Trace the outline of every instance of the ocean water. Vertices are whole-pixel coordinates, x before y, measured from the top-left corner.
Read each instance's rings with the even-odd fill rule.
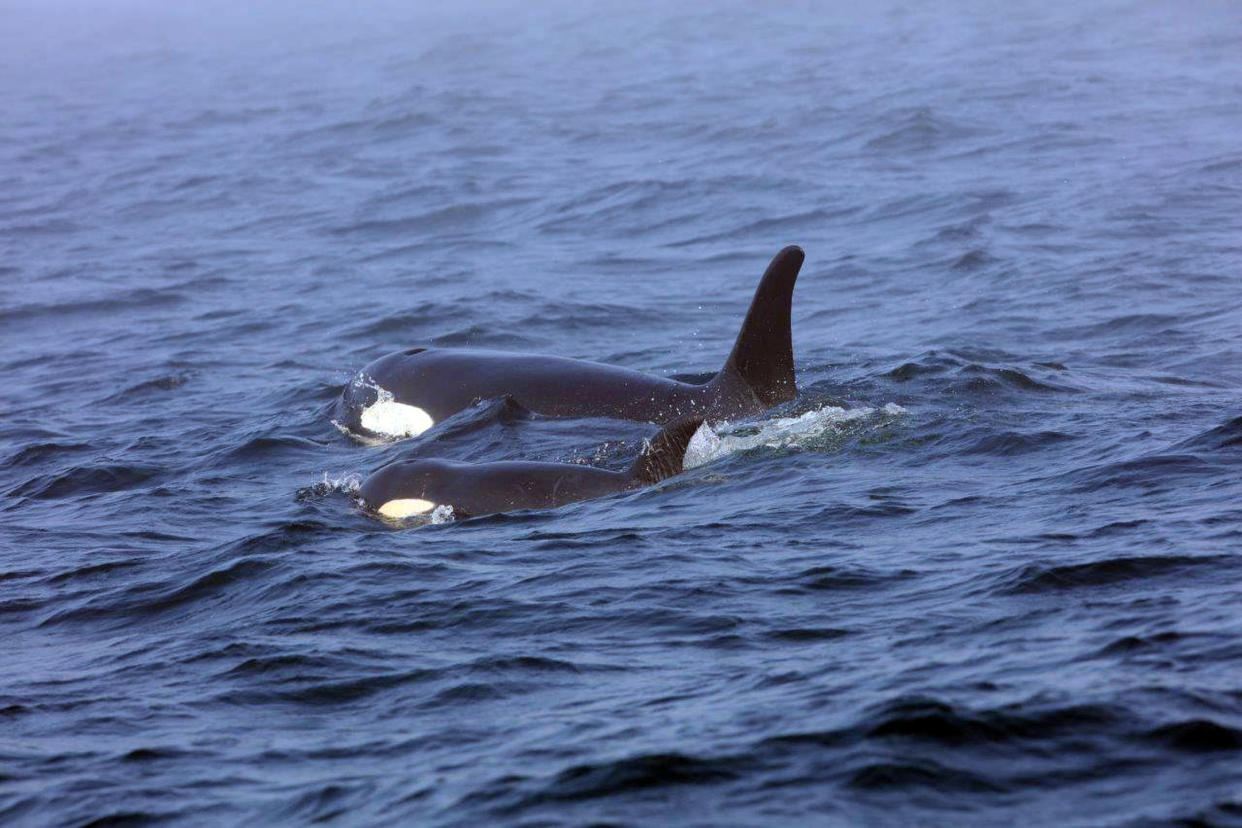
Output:
[[[271,824],[1111,825],[1242,822],[1242,9],[1230,2],[810,3],[698,3],[210,4],[0,2],[0,751],[0,821],[7,825]],[[487,402],[410,441],[363,446],[331,426],[332,400],[368,360],[413,345],[486,346],[594,359],[665,375],[705,378],[723,363],[766,259],[788,242],[807,250],[792,312],[800,399],[754,420],[712,425],[687,473],[646,490],[554,510],[396,528],[360,512],[349,495],[363,475],[401,456],[558,460],[621,468],[655,430],[649,424],[522,418]]]

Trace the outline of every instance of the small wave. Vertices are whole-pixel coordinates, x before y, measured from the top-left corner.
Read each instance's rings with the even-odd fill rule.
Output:
[[[1151,491],[1161,490],[1174,486],[1181,477],[1194,477],[1217,472],[1217,468],[1211,463],[1194,454],[1160,454],[1084,468],[1061,475],[1063,479],[1076,484],[1073,490],[1081,492],[1091,492],[1104,487],[1133,487]]]
[[[135,559],[113,560],[85,565],[61,571],[47,578],[47,584],[62,584],[70,581],[81,580],[94,580],[118,571],[125,571],[142,566],[141,562]]]
[[[102,400],[106,402],[113,402],[129,400],[135,397],[141,397],[153,393],[160,393],[178,389],[191,379],[193,374],[189,372],[165,375],[134,384],[115,394]]]
[[[319,521],[303,520],[295,520],[281,523],[271,530],[250,535],[230,544],[228,548],[238,555],[253,555],[264,552],[273,552],[283,549],[290,543],[294,543],[319,536],[329,527]]]
[[[87,443],[47,442],[29,445],[12,454],[6,461],[6,465],[13,466],[40,465],[46,463],[63,455],[75,454],[91,450],[92,446]]]
[[[1075,439],[1072,435],[1056,431],[1021,432],[1017,431],[1005,431],[984,436],[973,445],[962,449],[964,454],[985,454],[1001,456],[1013,456],[1042,450]]]
[[[580,800],[612,795],[640,789],[689,785],[709,784],[736,778],[744,761],[730,758],[708,759],[676,753],[660,753],[639,755],[601,763],[579,765],[562,771],[545,790],[533,797],[536,801],[557,800]]]
[[[1121,315],[1101,322],[1070,326],[1050,330],[1047,335],[1052,340],[1088,341],[1098,339],[1113,342],[1126,342],[1132,344],[1150,343],[1158,337],[1177,336],[1184,333],[1177,326],[1186,322],[1185,318],[1179,315],[1150,313]]]
[[[968,357],[932,351],[912,361],[907,361],[883,374],[887,378],[900,382],[943,376],[948,378],[948,391],[957,394],[988,394],[1011,388],[1023,391],[1070,391],[1074,389],[1045,377],[1038,379],[1033,376],[1036,372],[1028,368],[1022,369],[1008,365],[991,365]],[[1066,371],[1065,366],[1055,363],[1036,363],[1034,367],[1060,373]],[[978,355],[978,359],[1003,360],[1011,355],[997,354]]]
[[[140,583],[116,592],[100,594],[75,607],[58,611],[42,620],[38,626],[47,627],[67,622],[101,621],[106,619],[132,623],[138,618],[155,616],[191,604],[234,596],[244,584],[253,582],[277,566],[273,560],[255,557],[244,557],[232,560],[179,585],[167,582],[157,583]]]
[[[686,451],[684,467],[688,469],[697,467],[734,453],[760,448],[783,449],[814,449],[822,447],[824,441],[843,434],[853,425],[894,419],[907,413],[906,409],[894,403],[889,403],[879,409],[868,407],[850,409],[828,405],[808,411],[798,416],[777,418],[772,420],[734,425],[725,423],[718,426],[718,431],[705,422],[694,435]]]
[[[471,707],[489,701],[498,701],[520,692],[523,686],[513,686],[507,683],[491,681],[493,682],[465,682],[456,684],[439,691],[419,704],[420,709],[436,710],[446,707],[460,706]]]
[[[489,656],[480,658],[468,665],[470,671],[486,674],[499,673],[559,673],[563,672],[576,673],[580,671],[578,665],[571,662],[538,656],[518,655],[514,656]]]
[[[869,717],[875,722],[867,728],[866,735],[871,738],[895,738],[948,745],[961,745],[985,743],[1008,743],[1048,738],[1078,732],[1086,728],[1107,729],[1119,724],[1123,717],[1117,709],[1107,706],[1084,704],[1026,710],[1017,707],[976,712],[957,707],[933,698],[902,697],[883,704],[872,710]]]
[[[1232,560],[1225,556],[1191,556],[1166,555],[1162,556],[1126,557],[1069,565],[1051,565],[1028,564],[1007,578],[1008,583],[1001,590],[1003,594],[1035,594],[1060,591],[1085,587],[1103,586],[1132,580],[1168,576],[1199,569],[1215,567]]]
[[[529,204],[534,199],[526,198],[510,198],[474,203],[464,203],[435,209],[411,216],[389,219],[364,219],[352,224],[336,227],[329,231],[335,236],[389,237],[405,239],[413,234],[447,233],[466,230],[476,226],[485,220],[495,221],[495,214]]]
[[[318,451],[321,447],[313,441],[305,438],[294,436],[265,436],[252,437],[241,445],[223,452],[224,456],[236,461],[260,460],[295,450],[302,450],[309,453]]]
[[[831,566],[816,566],[805,570],[794,577],[797,586],[784,588],[779,591],[794,593],[808,591],[840,591],[878,587],[892,581],[909,577],[909,570],[896,573],[885,573],[859,568],[846,568]]]
[[[1242,823],[1242,794],[1238,794],[1232,799],[1222,799],[1200,810],[1180,811],[1175,811],[1171,814],[1162,814],[1164,824],[1196,826],[1204,825],[1208,826],[1236,824]],[[1179,807],[1188,807],[1184,805]]]
[[[1242,750],[1242,730],[1226,726],[1209,719],[1195,719],[1158,727],[1148,734],[1149,739],[1176,750],[1193,753]]]
[[[1036,705],[1021,703],[994,709],[974,710],[929,697],[897,697],[870,708],[855,723],[839,729],[788,733],[768,737],[753,746],[751,753],[768,762],[787,761],[791,754],[831,751],[839,754],[842,776],[851,787],[872,788],[927,786],[936,788],[989,790],[1005,788],[1016,781],[1002,772],[977,775],[933,761],[926,754],[935,751],[942,757],[963,756],[970,752],[1004,750],[1008,756],[1041,756],[1051,743],[1074,739],[1083,747],[1131,736],[1132,714],[1123,706],[1103,704]],[[902,756],[879,761],[872,759],[877,751]],[[861,763],[851,768],[850,754],[858,755]]]
[[[764,634],[764,638],[784,644],[812,643],[838,639],[854,634],[849,630],[834,628],[813,628],[797,627],[792,628],[772,630]]]
[[[75,233],[83,229],[82,225],[65,219],[50,218],[45,220],[23,225],[0,225],[0,236],[19,238],[38,235],[55,235]]]
[[[1113,641],[1087,657],[1087,659],[1108,657],[1119,658],[1138,657],[1143,658],[1155,655],[1194,660],[1202,658],[1205,652],[1211,652],[1212,643],[1222,643],[1225,647],[1216,649],[1212,656],[1224,655],[1224,649],[1237,649],[1233,638],[1226,633],[1192,632],[1181,632],[1171,630],[1144,636],[1127,635]]]
[[[957,144],[966,138],[978,135],[979,131],[977,127],[938,116],[927,106],[888,113],[882,120],[881,128],[886,129],[884,133],[868,140],[865,145],[868,150],[892,153],[905,153],[924,152],[948,147]]]
[[[981,234],[979,228],[989,220],[985,217],[976,217],[964,222],[952,222],[939,228],[933,236],[916,243],[920,246],[939,242],[954,243],[959,243],[979,238]]]
[[[474,318],[473,314],[459,304],[442,302],[428,301],[420,304],[417,310],[411,311],[402,309],[365,322],[352,328],[350,332],[351,337],[360,341],[380,339],[393,334],[404,335],[411,331],[417,331],[420,327],[434,323],[438,327],[453,321],[463,321]],[[525,300],[521,297],[514,297],[514,304]]]
[[[1008,387],[1026,391],[1063,391],[1068,389],[1054,384],[1038,381],[1026,373],[1015,368],[1003,367],[998,368],[980,365],[968,365],[960,372],[965,378],[955,384],[955,391],[967,393],[990,393]]]
[[[1087,534],[1087,537],[1096,538],[1109,537],[1126,534],[1135,529],[1148,524],[1150,521],[1146,519],[1138,519],[1127,521],[1115,521],[1099,526]]]
[[[940,792],[1001,792],[1007,790],[1006,786],[1000,785],[979,774],[952,767],[927,759],[899,761],[884,761],[868,764],[851,774],[847,784],[851,787],[864,790],[883,789],[905,790],[911,787],[924,787]]]
[[[1000,261],[983,249],[973,249],[960,256],[949,265],[950,269],[957,271],[972,271]]]
[[[438,347],[457,347],[480,348],[514,351],[521,351],[531,347],[533,340],[523,335],[497,330],[495,326],[484,322],[478,322],[441,333],[431,338],[431,343]]]
[[[277,654],[253,655],[234,665],[220,675],[227,677],[254,677],[273,682],[282,681],[287,677],[306,679],[317,672],[339,671],[348,667],[347,663],[341,660],[321,655],[312,655],[281,653]]]
[[[882,375],[899,382],[906,382],[922,376],[933,376],[942,374],[957,363],[948,359],[932,357],[917,361],[905,362]]]
[[[722,241],[731,241],[743,238],[770,238],[775,232],[789,233],[802,228],[814,230],[827,224],[845,214],[858,212],[858,209],[828,211],[823,209],[815,209],[807,211],[751,221],[731,227],[721,232],[698,235],[668,243],[667,247],[676,248],[688,247]]]
[[[169,746],[161,746],[159,747],[143,747],[130,750],[119,757],[119,761],[126,763],[143,763],[153,761],[167,761],[192,756],[192,752],[181,748]]]
[[[56,303],[34,303],[0,311],[0,322],[13,323],[28,323],[38,321],[45,317],[54,317],[60,324],[69,315],[116,312],[140,308],[145,310],[181,304],[187,301],[186,296],[176,291],[147,288],[136,288],[103,298],[81,299]]]
[[[373,795],[374,784],[356,782],[352,784],[333,783],[312,785],[311,789],[297,796],[283,808],[269,811],[258,821],[265,822],[307,824],[324,823],[340,819],[350,820],[349,814],[356,814],[369,796]]]
[[[134,488],[159,474],[161,470],[156,468],[121,464],[78,466],[60,474],[37,477],[27,481],[10,491],[11,495],[29,497],[35,499],[56,499],[88,494],[113,492]]]
[[[427,681],[439,675],[436,670],[418,668],[411,670],[373,675],[354,679],[334,680],[315,682],[296,687],[268,687],[265,681],[263,690],[241,691],[225,695],[226,699],[239,703],[248,704],[277,698],[303,705],[319,706],[317,705],[337,706],[352,703],[403,685]]]
[[[1209,430],[1176,446],[1177,449],[1196,449],[1214,451],[1242,448],[1242,416],[1238,416],[1219,426]]]

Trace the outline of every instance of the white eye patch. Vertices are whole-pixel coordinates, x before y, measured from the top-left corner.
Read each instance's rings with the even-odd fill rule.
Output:
[[[419,407],[397,402],[391,399],[381,399],[361,412],[360,424],[364,429],[377,434],[398,438],[417,436],[434,426],[434,421],[428,413]]]
[[[436,504],[422,499],[412,498],[410,499],[396,499],[385,502],[377,511],[381,516],[392,519],[400,519],[426,513],[436,508]]]

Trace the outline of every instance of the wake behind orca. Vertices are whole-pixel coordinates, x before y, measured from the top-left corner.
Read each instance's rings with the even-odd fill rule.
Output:
[[[663,424],[688,415],[720,421],[759,413],[796,397],[790,317],[793,287],[805,256],[800,247],[788,245],[773,258],[759,284],[733,348],[722,369],[708,383],[697,385],[585,360],[498,351],[450,348],[415,348],[390,354],[367,365],[346,388],[337,404],[337,423],[355,435],[366,437],[413,437],[478,401],[506,397],[532,412],[551,417],[606,417]]]
[[[616,472],[588,466],[558,463],[518,461],[483,463],[469,463],[432,459],[423,459],[393,463],[378,470],[363,483],[358,494],[364,506],[386,518],[400,519],[429,514],[448,506],[456,519],[523,509],[545,509],[640,488],[681,473],[688,445],[703,421],[700,416],[678,420],[662,429],[645,447],[626,472]]]

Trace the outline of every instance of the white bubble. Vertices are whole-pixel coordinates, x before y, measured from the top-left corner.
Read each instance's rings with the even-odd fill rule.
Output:
[[[889,403],[881,409],[866,407],[847,409],[838,406],[826,405],[794,417],[782,417],[769,420],[736,424],[722,423],[713,428],[705,422],[693,436],[687,448],[683,464],[689,470],[733,453],[763,447],[776,449],[787,448],[814,448],[815,444],[857,425],[907,413],[906,409],[893,403]]]
[[[454,521],[455,517],[452,506],[448,504],[443,504],[436,507],[429,516],[428,523],[433,525],[442,524]]]

